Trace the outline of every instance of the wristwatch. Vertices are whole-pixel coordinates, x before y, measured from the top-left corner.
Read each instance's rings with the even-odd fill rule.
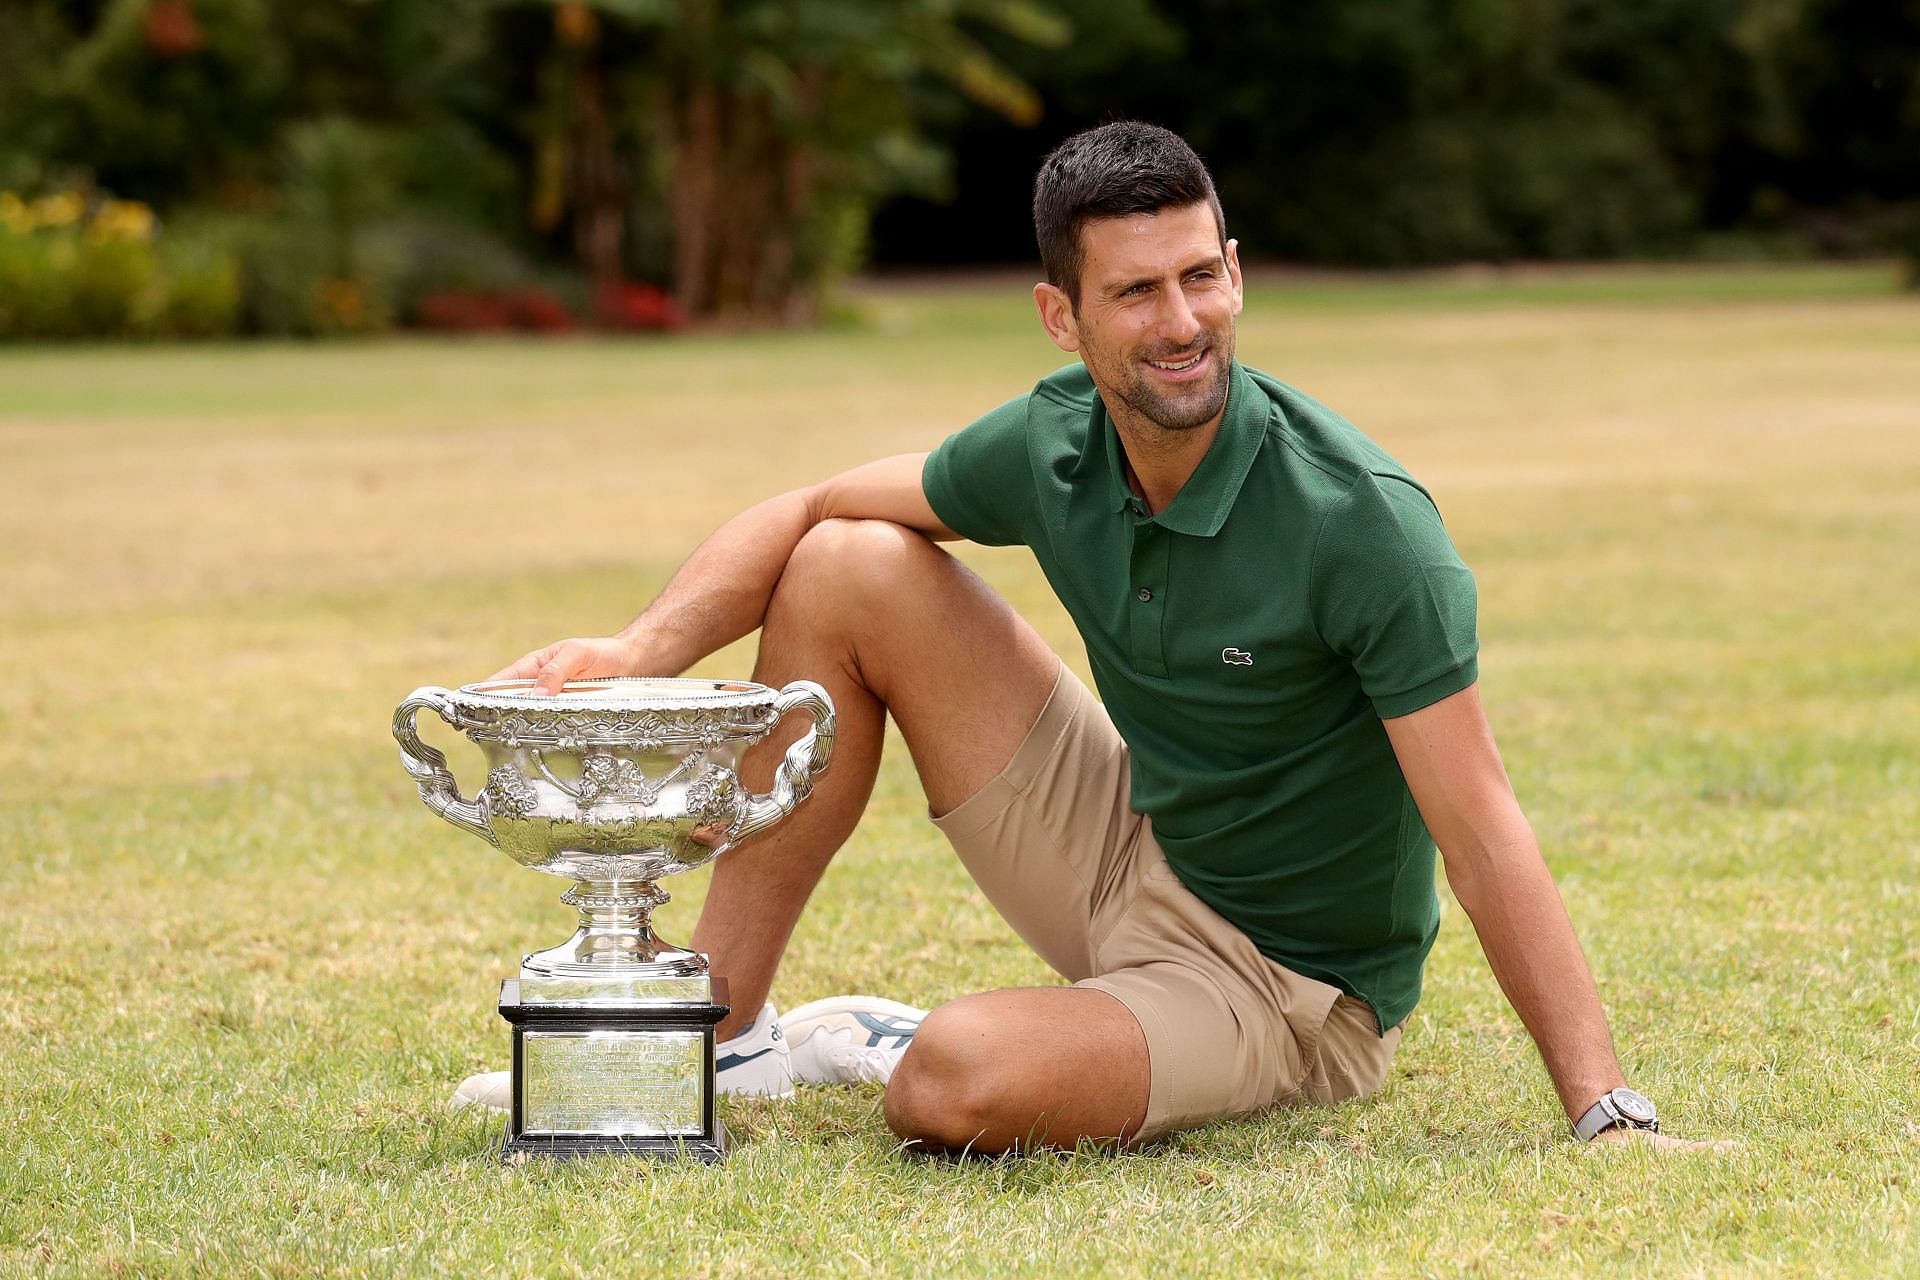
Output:
[[[1656,1109],[1651,1101],[1636,1091],[1625,1088],[1616,1088],[1603,1096],[1574,1123],[1574,1133],[1581,1141],[1590,1141],[1600,1133],[1615,1127],[1632,1128],[1658,1132],[1659,1127]]]

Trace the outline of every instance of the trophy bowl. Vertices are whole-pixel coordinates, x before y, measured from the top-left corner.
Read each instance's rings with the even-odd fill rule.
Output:
[[[424,803],[445,819],[498,847],[523,866],[576,881],[562,899],[580,910],[581,928],[567,944],[525,957],[523,976],[597,978],[680,975],[704,972],[704,957],[664,944],[651,930],[650,911],[667,900],[656,881],[698,867],[787,816],[804,800],[832,755],[834,711],[823,688],[802,680],[778,690],[752,682],[626,677],[571,681],[551,695],[536,691],[531,680],[511,680],[415,691],[397,707],[392,730]],[[415,718],[422,709],[432,711],[483,749],[488,768],[486,785],[470,800],[463,797],[442,753],[419,740]],[[752,796],[738,780],[740,757],[795,709],[811,714],[813,724],[786,753],[769,793]]]

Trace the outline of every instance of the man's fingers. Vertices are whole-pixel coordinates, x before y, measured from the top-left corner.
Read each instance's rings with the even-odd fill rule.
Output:
[[[570,638],[532,652],[494,675],[490,680],[512,680],[529,679],[535,682],[530,692],[557,694],[569,680],[618,674],[622,669],[623,650],[617,640]]]
[[[553,645],[531,652],[487,678],[487,682],[506,680],[525,679],[535,676],[550,657]]]
[[[582,644],[569,640],[552,647],[547,661],[540,666],[536,678],[535,691],[551,695],[558,694],[567,681],[581,674],[591,661],[591,656]]]

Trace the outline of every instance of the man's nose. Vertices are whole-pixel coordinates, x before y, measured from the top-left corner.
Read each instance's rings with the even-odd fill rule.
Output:
[[[1176,288],[1160,293],[1163,300],[1159,322],[1160,337],[1180,348],[1185,348],[1195,341],[1201,332],[1202,327],[1183,289]]]

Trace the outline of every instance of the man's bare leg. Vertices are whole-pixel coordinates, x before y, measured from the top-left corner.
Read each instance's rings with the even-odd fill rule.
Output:
[[[1073,1147],[1083,1140],[1124,1141],[1137,1135],[1145,1118],[1149,1086],[1149,1055],[1145,1038],[1131,1010],[1105,991],[1072,987],[1003,989],[959,998],[932,1010],[891,1079],[885,1098],[886,1121],[897,1135],[923,1150],[991,1154],[1044,1147]]]
[[[800,541],[769,605],[753,678],[774,688],[801,677],[825,686],[837,711],[838,731],[833,762],[806,803],[764,837],[718,860],[693,943],[729,981],[734,1012],[718,1031],[723,1038],[745,1028],[766,998],[775,969],[810,892],[865,810],[877,771],[888,708],[905,734],[934,810],[952,808],[1000,772],[1037,718],[1055,679],[1058,659],[1024,620],[980,579],[921,535],[883,521],[828,521]],[[805,729],[793,723],[752,751],[743,764],[743,781],[757,790],[767,789],[784,748]]]
[[[734,1011],[718,1031],[723,1038],[742,1030],[761,1007],[800,912],[831,858],[854,828],[872,792],[888,710],[903,732],[933,811],[948,812],[1000,773],[1038,717],[1057,676],[1058,659],[1009,605],[960,563],[921,535],[883,521],[829,521],[810,532],[796,549],[769,606],[754,679],[776,687],[800,677],[826,686],[840,721],[834,761],[805,806],[763,838],[717,861],[705,908],[692,941],[729,980]],[[889,1088],[889,1122],[904,1135],[946,1145],[959,1129],[982,1119],[1006,1143],[976,1142],[976,1150],[1005,1149],[1042,1130],[1068,1146],[1082,1136],[1113,1137],[1139,1127],[1147,1098],[1147,1048],[1131,1013],[1104,993],[1061,988],[974,995],[938,1008],[923,1025]],[[980,1066],[981,1040],[991,1019],[1012,1038],[997,1055],[1000,1070],[1017,1074],[1019,1088],[996,1088],[992,1099],[954,1090],[958,1076]],[[803,729],[796,725],[751,752],[743,773],[755,790],[767,787],[784,746]]]

